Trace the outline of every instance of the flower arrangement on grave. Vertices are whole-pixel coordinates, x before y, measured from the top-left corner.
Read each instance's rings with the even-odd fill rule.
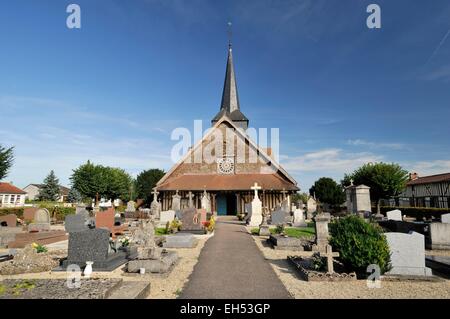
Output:
[[[179,231],[182,225],[181,221],[177,220],[179,219],[175,219],[171,221],[173,222],[167,222],[166,227],[166,233],[175,233]]]
[[[314,270],[319,271],[321,271],[325,269],[326,261],[325,263],[325,258],[324,258],[319,255],[321,254],[317,252],[313,254],[311,258],[311,264]]]
[[[45,253],[49,250],[46,247],[40,244],[34,243],[32,243],[32,247],[36,250],[37,253]]]
[[[122,247],[128,247],[130,244],[130,238],[127,236],[120,238],[120,240],[119,241]]]
[[[214,231],[215,227],[215,218],[212,216],[209,221],[207,226],[206,227],[207,231],[210,232]]]

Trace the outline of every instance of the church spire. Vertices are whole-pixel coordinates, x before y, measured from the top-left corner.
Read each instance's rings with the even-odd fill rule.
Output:
[[[227,61],[225,78],[224,83],[221,104],[219,113],[213,118],[212,123],[213,124],[219,120],[225,114],[229,116],[237,126],[247,129],[248,125],[248,120],[245,116],[240,110],[239,100],[237,87],[236,78],[234,67],[232,50],[231,33],[231,29],[229,29],[229,33],[228,54]],[[231,23],[227,24],[230,28]]]
[[[236,80],[233,59],[231,41],[229,45],[227,62],[225,78],[222,97],[221,104],[221,109],[225,109],[226,111],[230,113],[240,108]]]

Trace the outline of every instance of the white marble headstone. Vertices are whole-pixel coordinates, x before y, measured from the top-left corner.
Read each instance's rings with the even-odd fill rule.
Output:
[[[397,209],[398,210],[388,211],[386,214],[388,220],[401,221],[403,220],[401,211]]]
[[[411,234],[397,233],[385,233],[388,244],[391,254],[391,263],[392,269],[386,274],[394,275],[417,276],[431,276],[432,274],[431,269],[425,266],[425,240],[424,235],[414,232],[409,233]]]
[[[450,224],[450,214],[443,214],[441,217],[441,222],[443,223]]]

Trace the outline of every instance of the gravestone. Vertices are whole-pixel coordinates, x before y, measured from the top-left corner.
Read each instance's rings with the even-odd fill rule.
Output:
[[[258,190],[259,190],[263,189],[257,183],[253,183],[255,184],[250,188],[254,191],[254,197],[252,201],[250,206],[250,210],[249,214],[250,216],[248,220],[248,225],[252,227],[258,227],[262,222],[262,203],[258,196]]]
[[[206,212],[211,212],[211,203],[209,194],[205,190],[201,199],[201,208],[206,210]]]
[[[199,216],[201,224],[202,223],[203,223],[207,221],[207,216],[208,214],[206,209],[202,208],[201,209],[197,209],[197,212]]]
[[[281,210],[279,210],[272,212],[271,217],[271,224],[274,225],[283,225],[287,222],[286,221],[287,212],[280,209]]]
[[[418,276],[431,276],[432,274],[431,269],[425,266],[425,240],[422,234],[411,232],[410,234],[398,233],[385,233],[388,244],[391,254],[391,265],[392,267],[390,271],[385,274],[389,275]]]
[[[388,211],[386,214],[387,218],[387,220],[401,221],[403,220],[401,211],[397,209],[397,210]]]
[[[96,228],[77,232],[69,233],[68,255],[67,259],[62,262],[62,270],[65,270],[69,265],[76,264],[82,268],[86,266],[86,262],[90,261],[94,263],[92,266],[94,271],[111,271],[115,269],[128,261],[127,256],[129,255],[124,251],[119,250],[116,252],[110,252],[110,234],[109,230]]]
[[[151,214],[154,218],[158,219],[160,218],[161,206],[160,202],[158,201],[157,197],[159,193],[157,190],[156,186],[151,193],[153,194],[153,201],[152,201],[150,206]]]
[[[195,235],[184,233],[176,233],[178,234],[166,236],[165,241],[163,244],[164,249],[165,248],[192,248],[196,247],[198,242],[194,236]]]
[[[86,205],[84,204],[78,204],[76,207],[75,214],[85,214],[87,213],[88,215],[88,211],[86,209]]]
[[[33,232],[50,231],[50,214],[47,209],[43,208],[42,208],[35,211],[34,218],[32,223],[28,225],[28,230],[29,232]]]
[[[329,213],[322,213],[317,215],[314,219],[315,223],[316,238],[315,243],[313,246],[313,251],[326,252],[326,247],[329,243],[328,242],[329,233],[328,229],[328,225],[331,219],[331,217]]]
[[[165,227],[169,221],[170,224],[175,218],[175,211],[173,210],[169,210],[167,211],[163,211],[160,213],[160,217],[159,226],[161,227]]]
[[[429,227],[430,227],[431,247],[432,249],[445,250],[450,250],[450,224],[446,223],[431,223]]]
[[[138,229],[132,234],[131,243],[137,245],[137,259],[129,261],[127,267],[127,272],[139,272],[141,268],[145,268],[146,272],[157,273],[166,273],[170,268],[178,259],[178,254],[175,252],[166,251],[157,246],[154,235],[154,227],[153,220],[151,219],[148,221],[142,221]]]
[[[352,182],[352,185],[346,187],[346,204],[348,213],[356,214],[359,212],[371,212],[370,189],[370,187],[363,185],[354,186]]]
[[[40,209],[36,207],[30,207],[28,208],[24,208],[23,220],[26,222],[33,222],[33,219],[34,221],[36,211],[37,211]]]
[[[181,216],[181,232],[202,233],[203,235],[204,231],[204,230],[203,226],[201,222],[201,217],[196,208],[187,208],[182,211]]]
[[[316,200],[312,197],[309,197],[308,201],[307,202],[307,219],[310,220],[313,218],[313,214],[317,211],[317,204]]]
[[[10,214],[6,215],[0,216],[0,225],[4,223],[5,225],[5,227],[16,227],[17,225],[17,216],[14,214]]]
[[[171,210],[175,211],[179,211],[181,208],[181,197],[178,193],[178,190],[177,190],[175,195],[172,196],[172,201]]]
[[[446,224],[450,224],[450,214],[442,214],[441,217],[441,222]]]
[[[294,215],[293,226],[296,227],[305,227],[307,226],[307,222],[306,224],[304,216],[304,211],[302,208],[298,208],[294,210]]]
[[[270,236],[270,229],[268,224],[267,223],[267,208],[265,208],[265,212],[263,212],[262,217],[262,222],[260,226],[259,227],[259,236]]]
[[[76,214],[74,215],[67,215],[65,219],[65,224],[64,224],[66,232],[71,233],[84,231],[89,229],[90,228],[86,225],[87,221],[82,214]]]
[[[128,213],[134,213],[136,210],[136,203],[133,201],[129,201],[127,204],[127,206],[125,212]]]
[[[273,249],[280,250],[284,250],[303,251],[305,242],[303,239],[299,238],[283,236],[283,235],[276,234],[274,235],[270,235],[268,241],[272,246]]]

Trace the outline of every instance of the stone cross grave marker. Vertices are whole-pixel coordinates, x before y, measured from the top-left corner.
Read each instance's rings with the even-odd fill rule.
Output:
[[[172,196],[172,202],[171,209],[175,211],[179,211],[181,208],[181,196],[178,194],[178,190],[177,190],[175,195]]]
[[[332,246],[330,245],[326,245],[326,248],[325,253],[320,253],[320,255],[326,257],[327,259],[327,273],[334,273],[333,261],[333,257],[339,257],[339,253],[337,252],[333,252],[332,250]]]
[[[251,203],[250,216],[248,222],[249,226],[256,227],[260,225],[262,221],[262,203],[259,198],[258,195],[258,190],[262,189],[263,188],[256,183],[258,182],[255,182],[251,189],[255,192],[254,197]]]
[[[189,191],[188,196],[188,208],[193,208],[194,206],[193,201],[193,197],[196,197],[191,193],[193,192]]]

